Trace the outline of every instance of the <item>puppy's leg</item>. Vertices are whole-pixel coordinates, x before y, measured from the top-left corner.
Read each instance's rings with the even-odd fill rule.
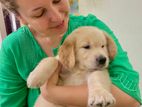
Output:
[[[49,58],[44,58],[37,66],[30,74],[27,80],[27,84],[29,88],[34,88],[39,87],[45,83],[45,81],[47,81],[54,72],[58,66],[58,60],[53,57],[47,57]]]
[[[109,77],[107,69],[106,71],[95,71],[91,74],[89,75],[88,80],[88,88],[89,92],[88,105],[90,107],[107,107],[113,105],[115,103],[115,99],[112,95],[110,91],[110,87],[111,83]]]

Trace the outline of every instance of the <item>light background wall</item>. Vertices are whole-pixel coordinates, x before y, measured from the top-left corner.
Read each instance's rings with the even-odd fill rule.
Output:
[[[128,55],[133,66],[140,74],[140,87],[142,91],[142,0],[80,0],[79,7],[80,13],[85,15],[89,13],[93,13],[94,14],[101,19],[113,30],[120,42],[123,48],[127,50],[128,54]]]

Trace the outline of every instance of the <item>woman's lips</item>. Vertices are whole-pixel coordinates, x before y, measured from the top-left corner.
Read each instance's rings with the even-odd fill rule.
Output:
[[[56,26],[56,28],[60,28],[64,26],[64,21],[62,21],[62,23]]]
[[[57,29],[58,27],[58,29],[63,27],[64,25],[64,21],[61,22],[61,23],[55,26],[49,28],[53,29]]]

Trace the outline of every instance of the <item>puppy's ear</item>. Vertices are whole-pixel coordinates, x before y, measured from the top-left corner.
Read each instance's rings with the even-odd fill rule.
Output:
[[[66,38],[64,42],[61,46],[59,50],[59,59],[65,68],[70,69],[74,67],[75,63],[75,52],[74,47],[75,49],[75,43],[72,37],[70,36],[67,38]]]
[[[105,32],[104,31],[104,36],[105,34],[107,42],[107,46],[109,57],[111,60],[114,58],[117,52],[117,47],[115,43],[111,37]]]

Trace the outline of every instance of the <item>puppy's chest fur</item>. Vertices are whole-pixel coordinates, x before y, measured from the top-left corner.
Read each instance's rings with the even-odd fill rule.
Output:
[[[87,82],[87,79],[89,75],[91,72],[88,72],[84,70],[76,69],[75,68],[71,70],[70,71],[64,68],[63,68],[61,73],[60,76],[59,84],[62,85],[79,85],[83,83]]]

